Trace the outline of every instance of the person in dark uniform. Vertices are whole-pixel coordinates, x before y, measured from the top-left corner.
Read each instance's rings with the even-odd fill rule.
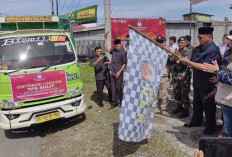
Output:
[[[124,50],[120,39],[115,39],[114,42],[114,47],[113,49],[109,49],[107,45],[107,38],[108,32],[104,34],[105,40],[105,50],[111,54],[112,56],[110,70],[111,89],[112,95],[112,103],[110,108],[108,109],[110,110],[117,106],[121,104],[122,99],[123,95],[123,72],[126,66],[126,53]]]
[[[110,85],[109,76],[109,72],[108,65],[110,65],[110,61],[109,60],[104,54],[102,51],[102,50],[101,46],[99,46],[95,48],[95,56],[92,61],[92,66],[94,67],[95,73],[96,84],[97,92],[98,105],[102,107],[104,106],[103,101],[102,103],[103,97],[102,99],[104,86],[106,86],[108,91],[108,98],[110,102],[112,98],[111,94]]]
[[[220,62],[221,64],[221,56],[220,51],[218,47],[213,41],[213,37],[212,35],[214,28],[210,27],[201,27],[197,30],[199,34],[198,37],[200,44],[201,45],[197,47],[193,50],[192,57],[191,61],[184,57],[179,59],[181,62],[193,68],[193,85],[194,89],[193,112],[193,116],[190,123],[188,124],[184,124],[185,127],[194,127],[201,126],[203,119],[203,111],[204,111],[206,119],[206,129],[204,130],[204,134],[209,135],[215,133],[216,129],[216,113],[215,94],[213,94],[216,87],[215,88],[215,83],[210,82],[210,78],[211,78],[216,75],[206,72],[204,72],[203,65],[204,63],[208,63],[211,64],[213,60],[217,60],[219,64]]]

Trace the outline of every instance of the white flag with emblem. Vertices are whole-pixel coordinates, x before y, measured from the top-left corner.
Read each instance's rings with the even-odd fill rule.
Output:
[[[168,53],[163,49],[158,46],[132,29],[130,28],[129,32],[130,34],[130,43],[128,55],[128,60],[126,70],[126,74],[125,83],[123,91],[123,96],[122,105],[120,111],[120,115],[118,135],[121,140],[132,142],[139,142],[151,136],[152,134],[152,130],[154,111],[155,103],[159,87],[162,77],[163,72],[167,62],[168,57]]]

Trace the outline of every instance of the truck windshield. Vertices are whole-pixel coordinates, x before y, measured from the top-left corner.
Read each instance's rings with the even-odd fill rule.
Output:
[[[32,68],[43,67],[51,65],[59,64],[63,64],[75,61],[75,55],[73,50],[72,45],[67,36],[63,35],[48,35],[46,36],[34,36],[20,37],[8,38],[0,39],[0,69],[7,70],[28,69]]]

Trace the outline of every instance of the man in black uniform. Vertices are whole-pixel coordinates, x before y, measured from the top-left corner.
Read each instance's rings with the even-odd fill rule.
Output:
[[[183,58],[179,59],[181,62],[193,68],[193,85],[194,89],[193,112],[193,116],[190,123],[183,126],[188,127],[195,127],[200,126],[203,120],[203,111],[204,111],[206,119],[206,129],[204,130],[204,134],[209,135],[215,133],[216,129],[216,107],[214,94],[215,84],[210,82],[209,79],[213,77],[215,75],[203,71],[203,67],[201,66],[205,63],[207,63],[211,64],[213,60],[217,60],[219,64],[220,62],[221,64],[221,57],[219,48],[216,45],[213,41],[212,33],[213,33],[214,28],[210,27],[200,27],[198,30],[199,36],[198,34],[199,43],[200,41],[200,46],[196,47],[193,51],[192,56],[192,58],[190,62],[187,58]]]
[[[108,90],[108,98],[110,102],[111,100],[111,92],[110,88],[109,73],[108,66],[110,63],[109,59],[106,57],[102,51],[102,50],[101,46],[99,46],[95,48],[95,56],[92,61],[92,66],[94,67],[95,73],[96,85],[97,89],[97,93],[98,105],[102,107],[104,106],[103,101],[102,103],[103,98],[102,98],[104,86],[106,86]]]
[[[123,72],[126,66],[126,53],[123,48],[120,39],[115,39],[114,42],[114,47],[113,49],[109,49],[107,45],[107,38],[108,32],[104,34],[105,40],[105,50],[109,52],[112,56],[110,70],[111,89],[112,93],[112,104],[110,108],[108,109],[110,110],[117,106],[121,104],[122,99],[123,95]]]

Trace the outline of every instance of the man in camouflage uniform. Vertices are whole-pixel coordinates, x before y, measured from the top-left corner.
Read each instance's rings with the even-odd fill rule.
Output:
[[[179,114],[178,117],[180,118],[184,118],[189,116],[190,101],[189,98],[190,89],[191,73],[190,68],[186,65],[177,60],[177,58],[174,58],[174,55],[172,59],[173,69],[173,86],[174,98],[177,102],[178,106],[177,107],[173,112],[173,114]],[[183,57],[185,57],[189,59],[191,58],[192,51],[186,47],[187,43],[185,37],[180,37],[178,40],[179,51],[178,52],[178,56]]]

